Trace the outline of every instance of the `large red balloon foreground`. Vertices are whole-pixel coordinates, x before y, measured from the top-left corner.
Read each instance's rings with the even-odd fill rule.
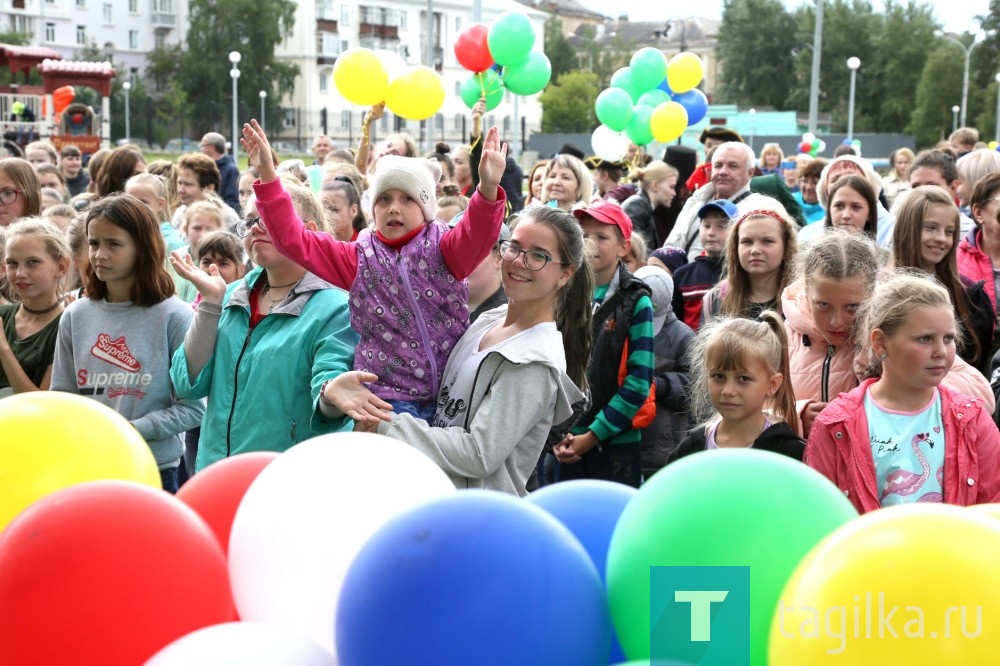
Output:
[[[176,639],[199,628],[236,619],[224,556],[212,532],[195,512],[165,492],[125,481],[96,481],[73,486],[47,496],[23,512],[0,535],[0,664],[139,664]]]
[[[194,476],[181,487],[176,496],[199,514],[214,532],[219,541],[224,553],[228,553],[229,536],[236,511],[247,489],[260,472],[273,460],[278,457],[279,453],[262,451],[246,453],[223,459],[209,466]]]

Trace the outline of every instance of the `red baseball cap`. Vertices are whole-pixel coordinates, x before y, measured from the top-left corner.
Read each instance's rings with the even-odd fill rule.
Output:
[[[577,209],[573,211],[573,215],[579,220],[583,220],[588,217],[592,217],[600,222],[617,226],[625,240],[630,240],[632,234],[633,226],[631,220],[618,203],[606,202],[602,202],[585,209]]]

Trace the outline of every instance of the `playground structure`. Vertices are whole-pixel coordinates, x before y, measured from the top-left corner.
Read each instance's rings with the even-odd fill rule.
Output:
[[[3,138],[2,155],[23,156],[23,148],[32,141],[48,139],[58,150],[68,144],[75,144],[87,156],[102,148],[110,148],[110,106],[111,82],[117,73],[110,63],[64,61],[61,54],[48,48],[16,46],[0,44],[0,67],[7,67],[11,74],[11,84],[0,86],[0,134]],[[76,85],[93,88],[101,96],[101,109],[99,115],[88,105],[73,102]],[[41,86],[28,84],[28,74],[36,68],[44,81]],[[19,75],[23,75],[23,83],[17,83]]]

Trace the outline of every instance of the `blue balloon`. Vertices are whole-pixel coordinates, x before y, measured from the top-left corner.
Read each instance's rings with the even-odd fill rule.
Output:
[[[852,139],[850,138],[846,138],[842,140],[842,144],[840,145],[847,146],[851,146],[852,144]]]
[[[708,101],[706,95],[700,90],[696,89],[692,89],[683,93],[676,93],[672,95],[672,99],[683,106],[687,110],[688,116],[688,126],[691,126],[701,121],[707,113],[708,107]]]
[[[335,631],[338,660],[342,666],[409,664],[506,666],[531,663],[606,666],[610,642],[610,621],[602,579],[578,540],[557,520],[534,505],[498,492],[462,492],[416,507],[385,524],[363,547],[348,572],[340,592]]]
[[[622,484],[599,480],[575,480],[546,486],[528,496],[527,500],[550,513],[566,526],[583,545],[604,580],[608,548],[617,521],[629,500],[637,493],[637,489]],[[614,634],[609,663],[623,661],[625,656]]]
[[[662,83],[659,84],[658,89],[663,91],[667,93],[668,95],[673,96],[673,91],[671,90],[667,79],[665,78]]]

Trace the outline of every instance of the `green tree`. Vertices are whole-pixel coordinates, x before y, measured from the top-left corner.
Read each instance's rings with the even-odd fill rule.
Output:
[[[868,123],[860,128],[864,131],[883,132],[898,132],[909,124],[914,110],[913,93],[918,87],[929,51],[926,45],[934,42],[933,32],[938,27],[930,5],[901,4],[888,0],[872,37],[872,49],[867,57],[861,53],[862,67],[859,72],[858,107]]]
[[[963,61],[954,57],[955,46],[939,41],[929,55],[923,70],[916,94],[914,114],[906,131],[916,135],[918,147],[932,145],[950,133],[953,119],[951,108],[960,102]]]
[[[715,96],[718,101],[740,104],[744,106],[768,106],[784,108],[789,95],[789,88],[797,85],[791,78],[794,72],[792,53],[796,45],[796,27],[794,17],[789,14],[781,0],[725,0],[716,51],[720,66],[719,86]]]
[[[277,100],[293,90],[299,69],[296,65],[277,61],[274,55],[275,47],[292,32],[296,5],[293,0],[191,0],[189,7],[189,27],[186,43],[175,62],[176,69],[169,71],[169,50],[159,54],[150,65],[149,74],[158,81],[176,81],[176,89],[186,91],[187,101],[187,115],[193,125],[191,134],[198,135],[212,130],[225,132],[231,125],[231,83],[228,53],[236,50],[243,56],[239,64],[240,76],[238,83],[240,122],[255,114],[259,106],[259,90],[268,92],[268,104],[277,106]]]
[[[545,52],[552,66],[552,79],[556,79],[560,75],[578,67],[576,52],[563,33],[562,22],[557,15],[553,14],[544,24],[544,36]]]
[[[594,105],[599,89],[599,82],[596,74],[590,71],[574,70],[560,76],[555,83],[549,85],[539,96],[543,108],[542,131],[552,133],[590,133],[597,123]]]
[[[823,39],[821,59],[819,111],[832,114],[834,129],[844,131],[848,123],[849,90],[850,72],[845,63],[851,57],[859,57],[863,63],[857,74],[857,92],[872,90],[868,81],[867,61],[873,52],[873,34],[878,28],[880,17],[873,15],[871,4],[865,0],[836,0],[824,3]],[[812,54],[811,48],[816,14],[811,6],[803,6],[797,11],[799,43],[811,46],[799,50],[796,63],[797,79],[803,82],[787,100],[793,108],[808,109]],[[860,97],[856,95],[855,116],[855,131],[867,131],[871,124]]]

